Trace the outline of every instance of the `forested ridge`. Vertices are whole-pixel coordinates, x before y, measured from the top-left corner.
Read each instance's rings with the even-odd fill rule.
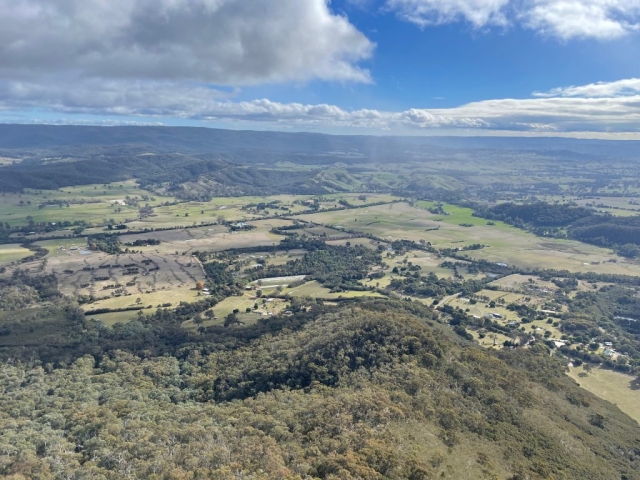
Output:
[[[330,312],[319,310],[296,327],[265,333],[241,346],[212,350],[196,342],[159,357],[115,348],[100,357],[84,356],[67,366],[13,362],[3,364],[0,401],[0,473],[8,478],[173,478],[334,478],[409,479],[446,478],[638,478],[640,429],[614,407],[577,388],[542,344],[531,351],[490,353],[458,339],[435,320],[430,310],[404,302],[372,301],[347,305]]]

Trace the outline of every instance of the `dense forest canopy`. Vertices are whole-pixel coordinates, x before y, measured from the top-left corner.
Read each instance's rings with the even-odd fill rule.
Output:
[[[581,219],[592,216],[593,212],[587,208],[574,206],[546,204],[541,202],[532,204],[522,205],[508,203],[497,205],[490,210],[495,219],[503,220],[507,220],[512,223],[522,222],[526,224],[530,224],[536,227],[565,227]]]
[[[430,311],[408,309],[399,304],[375,301],[321,315],[293,330],[288,329],[252,341],[244,347],[209,353],[202,346],[184,347],[167,356],[146,358],[121,350],[113,350],[99,360],[85,356],[63,369],[17,363],[3,367],[0,403],[3,412],[0,472],[7,477],[53,478],[72,477],[119,478],[130,476],[149,478],[358,478],[431,478],[436,475],[513,478],[633,478],[640,459],[637,449],[638,428],[605,403],[583,392],[563,376],[561,367],[544,350],[525,352],[508,360],[453,339],[446,329],[432,323]],[[457,461],[463,454],[470,462]]]

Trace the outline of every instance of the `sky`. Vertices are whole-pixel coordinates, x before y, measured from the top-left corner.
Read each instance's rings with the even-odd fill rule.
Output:
[[[0,123],[34,123],[116,125],[178,125],[261,130],[310,131],[343,134],[412,135],[508,135],[640,139],[640,0],[1,0],[0,5]]]

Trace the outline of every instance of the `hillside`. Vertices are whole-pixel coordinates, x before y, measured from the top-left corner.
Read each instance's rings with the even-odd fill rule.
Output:
[[[640,427],[612,405],[580,390],[542,345],[528,351],[494,353],[465,342],[436,321],[431,310],[403,302],[372,301],[346,305],[328,313],[319,306],[313,314],[298,314],[269,332],[254,336],[261,326],[241,328],[245,342],[198,342],[180,345],[164,356],[115,348],[102,357],[83,357],[66,366],[3,363],[0,402],[1,451],[0,473],[7,478],[199,478],[331,478],[335,479],[524,478],[605,479],[638,478]]]

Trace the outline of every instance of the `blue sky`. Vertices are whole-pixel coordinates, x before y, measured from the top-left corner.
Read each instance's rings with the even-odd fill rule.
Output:
[[[552,135],[635,138],[640,132],[640,0],[332,0],[111,0],[9,0],[0,4],[0,121],[25,123],[154,124],[378,134]]]
[[[406,109],[414,107],[427,108],[451,107],[474,101],[508,97],[527,98],[535,91],[546,91],[560,86],[579,85],[640,77],[640,35],[630,35],[617,39],[605,41],[589,38],[565,40],[544,36],[516,25],[509,28],[489,28],[477,30],[464,21],[422,28],[402,21],[392,14],[385,14],[374,8],[357,8],[342,0],[332,2],[333,11],[343,12],[356,27],[377,44],[373,59],[360,63],[370,70],[373,81],[372,85],[345,85],[333,82],[327,83],[316,82],[292,89],[288,86],[247,89],[241,97],[247,100],[266,97],[276,101],[314,103],[321,101],[341,105],[347,108]]]

